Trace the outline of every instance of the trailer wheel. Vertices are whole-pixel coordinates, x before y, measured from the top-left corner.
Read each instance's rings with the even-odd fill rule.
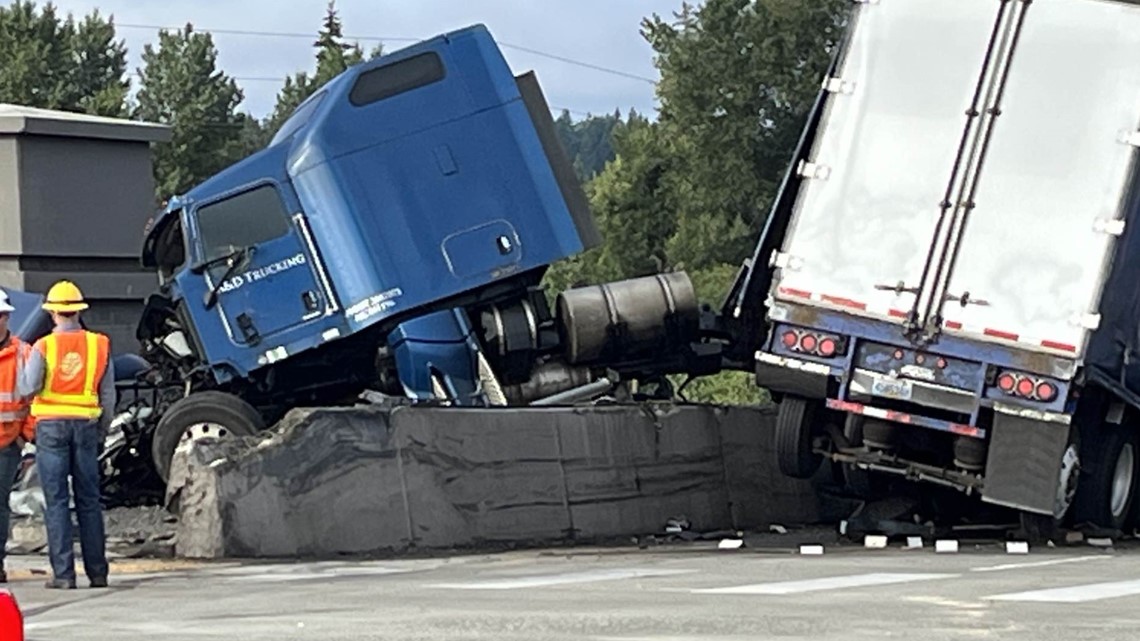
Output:
[[[1077,523],[1091,523],[1099,527],[1121,530],[1125,528],[1135,500],[1137,480],[1140,475],[1140,442],[1134,429],[1127,426],[1106,425],[1086,432],[1086,446],[1082,448],[1082,477],[1078,488],[1075,514]]]
[[[238,397],[227,393],[215,391],[205,391],[192,394],[172,404],[157,424],[152,441],[151,453],[154,466],[164,482],[168,480],[172,460],[176,449],[183,440],[210,436],[219,438],[253,435],[265,429],[263,418],[253,407]]]
[[[814,475],[822,462],[822,456],[814,453],[812,447],[812,430],[817,414],[816,405],[804,399],[787,395],[780,403],[776,423],[776,450],[779,466],[783,474],[795,478],[806,479]]]

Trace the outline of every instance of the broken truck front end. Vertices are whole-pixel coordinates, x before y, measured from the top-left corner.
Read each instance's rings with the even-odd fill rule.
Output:
[[[810,477],[824,456],[843,465],[851,485],[865,489],[882,473],[957,488],[1051,526],[1071,518],[1122,529],[1132,516],[1138,469],[1135,410],[1140,398],[1115,370],[1139,340],[1135,279],[1126,277],[1140,241],[1126,229],[1136,212],[1136,148],[1140,135],[1140,48],[1140,7],[1109,0],[966,2],[950,0],[856,3],[848,31],[780,201],[788,204],[780,240],[762,239],[772,250],[768,265],[766,338],[755,353],[757,382],[782,400],[777,439],[781,469],[791,476]]]

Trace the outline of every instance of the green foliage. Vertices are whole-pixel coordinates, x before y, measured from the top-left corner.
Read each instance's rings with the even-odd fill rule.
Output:
[[[188,24],[185,29],[174,32],[160,31],[157,48],[147,43],[142,56],[144,66],[140,70],[140,89],[134,117],[149,121],[172,125],[172,141],[154,147],[156,187],[160,200],[181,193],[239,159],[244,151],[242,139],[249,117],[235,111],[244,96],[235,81],[216,68],[217,51],[210,34],[194,32]]]
[[[126,115],[126,99],[129,87],[126,77],[126,48],[123,41],[116,41],[113,20],[101,17],[97,9],[77,24],[71,13],[62,20],[50,2],[40,10],[33,1],[16,0],[12,5],[0,8],[0,84],[0,101],[30,106],[114,117]]]
[[[596,177],[615,156],[613,137],[615,130],[624,122],[619,110],[612,115],[600,116],[590,116],[577,122],[573,120],[569,111],[564,110],[555,121],[555,128],[562,144],[566,151],[579,178],[583,181],[588,181]],[[636,120],[642,118],[632,109],[628,120]]]
[[[573,284],[593,284],[665,271],[684,270],[691,278],[701,302],[719,308],[743,261],[751,253],[787,167],[843,25],[842,16],[848,0],[708,0],[697,9],[685,3],[670,22],[655,15],[643,22],[643,35],[653,48],[661,78],[657,90],[660,106],[657,122],[636,121],[614,129],[614,158],[586,187],[605,240],[604,246],[552,267],[545,282],[554,292]],[[684,393],[691,400],[726,403],[766,403],[767,396],[752,383],[750,374],[730,372],[690,382]]]
[[[843,10],[848,0],[709,0],[697,10],[684,3],[672,23],[655,16],[643,22],[643,34],[656,53],[662,80],[658,87],[662,132],[683,142],[678,147],[680,178],[686,190],[681,217],[719,217],[719,232],[754,233],[763,222],[798,139],[808,110],[816,96],[833,47],[841,34]],[[739,260],[753,243],[734,236],[720,236]],[[697,229],[703,222],[696,219],[690,226]]]
[[[688,402],[738,406],[764,406],[772,404],[772,400],[767,391],[758,387],[752,374],[746,372],[729,371],[718,374],[693,380],[680,391]],[[686,379],[682,376],[670,377],[676,388],[680,389]]]
[[[317,62],[315,71],[311,76],[303,71],[286,78],[282,89],[279,94],[274,111],[265,124],[267,139],[280,128],[296,108],[321,87],[353,65],[360,63],[365,59],[363,51],[358,44],[350,45],[343,41],[343,27],[335,7],[335,0],[330,0],[323,25],[314,44]],[[382,46],[380,44],[369,53],[369,60],[383,53]]]

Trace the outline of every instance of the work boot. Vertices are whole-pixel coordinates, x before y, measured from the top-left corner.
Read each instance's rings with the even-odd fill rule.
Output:
[[[108,581],[107,577],[98,577],[90,579],[90,588],[108,588]]]
[[[45,582],[45,589],[76,589],[78,585],[73,581],[68,581],[61,579],[53,579]]]

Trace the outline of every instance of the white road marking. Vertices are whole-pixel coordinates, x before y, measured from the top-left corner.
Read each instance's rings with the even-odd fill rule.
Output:
[[[972,568],[971,572],[987,572],[1040,567],[1108,559],[1115,558],[1109,555],[1092,555],[1086,556],[1047,560],[1045,561],[1007,564],[992,566]]]
[[[782,595],[818,591],[892,584],[954,578],[960,577],[960,574],[876,573],[830,577],[816,579],[745,585],[723,588],[689,590],[694,594],[738,594],[761,595]]]
[[[1140,594],[1140,580],[1098,583],[988,596],[983,598],[988,600],[1003,601],[1036,602],[1051,603],[1080,603],[1136,595]]]
[[[89,628],[91,625],[91,621],[77,620],[63,620],[59,621],[50,621],[46,622],[32,621],[26,622],[24,626],[26,632],[31,632],[54,629],[85,626]]]
[[[977,602],[966,602],[938,596],[910,596],[903,599],[910,602],[922,603],[947,607],[957,609],[965,610],[967,614],[981,614],[973,611],[976,610],[984,610],[991,606]]]
[[[672,576],[692,573],[696,570],[636,569],[613,569],[556,574],[495,579],[457,583],[447,583],[430,585],[429,587],[449,589],[516,589],[623,579]]]

